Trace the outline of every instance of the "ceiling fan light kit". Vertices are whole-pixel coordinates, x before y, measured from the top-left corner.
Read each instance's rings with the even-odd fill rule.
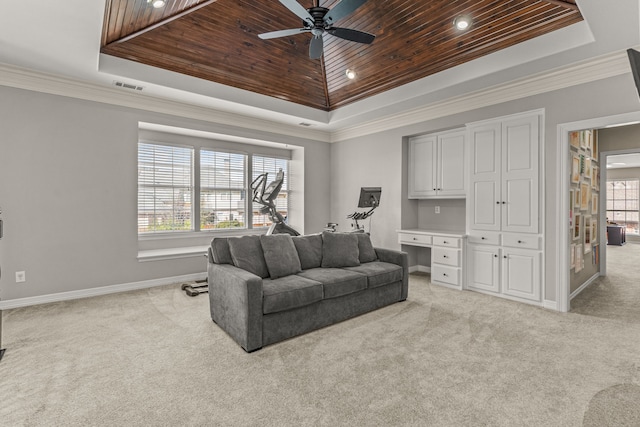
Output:
[[[303,28],[295,29],[288,29],[259,34],[260,39],[269,39],[289,36],[306,32],[310,32],[313,36],[310,43],[309,50],[309,56],[313,59],[318,59],[322,57],[324,46],[323,35],[327,33],[333,36],[358,43],[369,44],[375,39],[375,35],[360,31],[346,28],[334,27],[333,23],[352,13],[368,0],[342,0],[331,9],[320,7],[319,0],[316,1],[316,6],[306,9],[295,0],[279,0],[283,5],[303,21]]]
[[[355,79],[356,75],[357,76],[356,72],[352,69],[347,69],[345,72],[346,77],[351,80]]]

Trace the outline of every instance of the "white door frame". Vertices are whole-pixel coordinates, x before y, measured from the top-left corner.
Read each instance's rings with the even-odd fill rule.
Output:
[[[560,124],[557,127],[557,138],[556,151],[558,162],[557,166],[558,188],[556,195],[557,218],[556,225],[556,253],[558,257],[556,284],[556,296],[557,310],[561,312],[568,312],[570,308],[570,261],[569,246],[570,248],[568,215],[569,205],[570,173],[569,132],[587,129],[597,129],[609,126],[640,121],[640,112],[634,112],[617,115]],[[600,189],[606,189],[606,156],[618,152],[604,152],[607,153],[600,159],[601,171]],[[599,242],[605,242],[606,229],[603,225],[605,216],[600,214],[599,229]],[[606,272],[606,249],[601,251],[601,276]],[[599,197],[599,212],[605,212],[606,206],[605,198]],[[602,270],[602,265],[605,265],[605,270]]]

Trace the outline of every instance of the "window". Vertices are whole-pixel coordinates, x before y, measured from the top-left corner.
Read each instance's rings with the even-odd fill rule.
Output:
[[[274,181],[279,170],[282,170],[284,174],[284,180],[280,191],[275,201],[277,211],[286,219],[288,215],[289,208],[288,173],[288,161],[284,159],[269,157],[257,156],[253,156],[252,161],[252,182],[261,174],[268,173],[266,184],[267,185]],[[252,220],[253,228],[268,227],[271,225],[271,220],[268,214],[261,212],[262,205],[256,203],[253,205]]]
[[[144,143],[140,142],[138,148],[138,233],[186,231],[192,230],[192,214],[193,162],[194,152],[193,148]]]
[[[245,167],[246,155],[212,151],[203,149],[200,153],[200,230],[227,228],[246,228],[245,216],[246,204],[246,178]]]
[[[284,172],[283,185],[275,202],[278,212],[286,218],[289,212],[288,171],[288,159],[220,151],[207,148],[196,149],[191,147],[145,142],[138,142],[138,234],[143,234],[240,229],[268,227],[272,223],[268,214],[261,212],[262,204],[252,204],[253,193],[250,184],[259,174],[268,173],[267,185],[274,180],[279,170]]]
[[[631,179],[627,180],[607,180],[607,220],[626,227],[626,233],[634,234],[638,234],[639,214],[639,189],[640,187],[638,179]]]

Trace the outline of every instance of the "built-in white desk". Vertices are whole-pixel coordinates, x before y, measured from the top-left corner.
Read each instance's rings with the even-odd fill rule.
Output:
[[[431,248],[431,279],[432,283],[458,289],[464,289],[464,272],[463,268],[465,261],[465,243],[466,235],[464,230],[441,230],[419,229],[403,229],[398,231],[398,242],[402,245],[406,245]]]

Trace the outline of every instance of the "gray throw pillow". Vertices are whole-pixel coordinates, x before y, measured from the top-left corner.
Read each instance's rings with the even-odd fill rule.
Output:
[[[296,236],[292,238],[300,260],[302,270],[321,267],[323,246],[323,242],[322,235],[318,234],[311,234],[313,235]]]
[[[238,237],[228,239],[229,248],[234,265],[237,267],[252,273],[262,278],[270,277],[264,257],[260,239],[258,235]]]
[[[233,260],[230,251],[228,242],[228,238],[214,238],[211,243],[213,262],[217,264],[233,264]]]
[[[359,255],[359,259],[360,263],[365,263],[375,261],[377,260],[377,255],[371,241],[369,233],[356,233],[358,239]]]
[[[291,236],[287,234],[277,234],[268,236],[264,235],[260,236],[260,241],[263,251],[266,263],[271,279],[275,279],[298,273],[301,271],[301,265],[299,257]]]
[[[358,238],[355,233],[323,232],[322,236],[323,240],[323,254],[321,266],[330,268],[349,267],[360,265],[359,258]]]

